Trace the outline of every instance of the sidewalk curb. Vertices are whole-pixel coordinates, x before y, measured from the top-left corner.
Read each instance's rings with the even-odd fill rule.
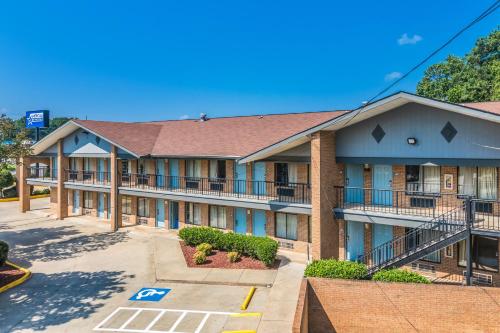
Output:
[[[207,280],[208,281],[202,280],[203,281],[197,280],[188,280],[168,279],[157,279],[157,282],[169,283],[190,284],[216,285],[237,286],[253,287],[255,286],[262,287],[271,288],[273,284],[256,283],[232,282],[213,281]]]
[[[24,272],[24,275],[20,278],[2,287],[0,287],[0,293],[4,292],[12,288],[21,284],[27,280],[31,275],[31,272],[27,269],[19,266],[9,261],[6,261],[6,263]]]

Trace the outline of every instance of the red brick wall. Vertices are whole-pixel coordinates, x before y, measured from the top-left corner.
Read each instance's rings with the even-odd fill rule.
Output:
[[[454,286],[450,285],[429,285],[331,279],[307,278],[308,283],[301,288],[292,332],[312,332],[316,333],[329,332],[443,332],[494,332],[498,330],[498,316],[500,305],[494,300],[500,298],[500,289],[494,288]]]

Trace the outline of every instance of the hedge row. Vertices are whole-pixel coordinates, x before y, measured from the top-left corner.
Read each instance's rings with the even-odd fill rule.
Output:
[[[179,236],[187,245],[194,246],[204,243],[210,244],[216,249],[232,252],[237,252],[257,259],[268,265],[272,265],[275,260],[278,248],[278,242],[270,238],[264,237],[251,236],[229,232],[225,233],[220,230],[208,227],[189,227],[179,230]]]
[[[419,283],[430,284],[431,282],[426,278],[418,273],[402,269],[391,269],[387,270],[383,270],[379,271],[373,275],[372,279],[376,281],[392,282],[413,283]]]
[[[365,279],[368,273],[367,268],[364,264],[348,261],[340,261],[333,259],[326,259],[314,261],[307,266],[304,273],[306,277],[338,278],[341,279]]]
[[[348,261],[341,261],[333,259],[325,259],[311,262],[306,268],[304,275],[308,277],[335,278],[340,279],[354,279],[358,280],[363,279],[369,279],[366,265],[360,263]],[[416,283],[431,283],[428,279],[418,273],[402,269],[391,269],[387,270],[382,270],[376,273],[372,276],[372,280],[378,281],[391,282]]]

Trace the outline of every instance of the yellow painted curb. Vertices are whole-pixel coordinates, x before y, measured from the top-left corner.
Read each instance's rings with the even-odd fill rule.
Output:
[[[261,316],[261,313],[257,312],[250,312],[248,313],[237,313],[229,315],[232,317],[254,317]]]
[[[29,270],[22,267],[16,265],[8,261],[6,263],[24,272],[24,275],[20,278],[2,287],[0,287],[0,293],[1,293],[16,286],[21,284],[27,280],[31,275],[31,273]]]
[[[1,197],[0,202],[6,202],[19,201],[19,197],[13,197],[11,198],[2,198]],[[41,194],[39,195],[34,195],[30,196],[30,199],[34,199],[50,197],[50,194]]]
[[[224,331],[221,333],[256,333],[256,331],[254,330],[237,330],[233,331]]]
[[[251,287],[251,288],[246,297],[240,308],[241,310],[245,310],[247,309],[250,302],[254,294],[256,289],[255,287]]]

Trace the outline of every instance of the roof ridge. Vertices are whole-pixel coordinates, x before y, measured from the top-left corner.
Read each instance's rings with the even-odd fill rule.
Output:
[[[345,112],[351,110],[343,110],[337,109],[339,110],[332,110],[310,111],[297,112],[279,113],[258,114],[250,115],[224,116],[218,117],[209,117],[208,120],[239,118],[261,117],[270,116],[278,116],[297,115],[317,113],[326,113]],[[151,124],[165,122],[171,122],[194,121],[198,121],[200,118],[190,118],[188,119],[173,119],[159,120],[131,122],[130,123],[138,124],[151,123]]]

